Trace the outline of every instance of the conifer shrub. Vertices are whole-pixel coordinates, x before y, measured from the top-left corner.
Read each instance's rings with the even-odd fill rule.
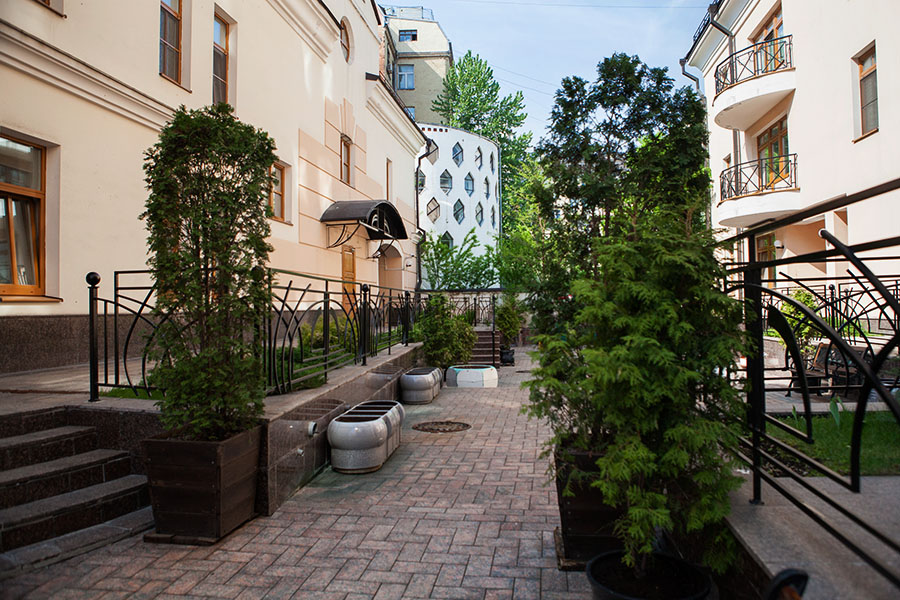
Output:
[[[474,328],[462,317],[453,315],[451,303],[444,294],[431,294],[428,299],[425,309],[416,324],[417,335],[421,335],[425,360],[427,364],[445,369],[454,364],[466,364],[470,358],[476,339]]]
[[[622,227],[623,234],[594,239],[598,277],[576,281],[571,291],[580,308],[564,334],[538,336],[538,366],[533,373],[526,413],[548,421],[553,431],[546,452],[576,450],[598,453],[597,472],[580,472],[572,461],[575,476],[601,490],[607,504],[624,510],[614,530],[624,545],[626,564],[642,570],[660,530],[706,539],[706,564],[720,571],[727,565],[732,540],[723,523],[730,507],[728,494],[742,482],[734,473],[737,424],[743,406],[725,374],[745,347],[739,303],[721,292],[718,284],[723,273],[713,254],[714,243],[710,231],[692,226],[690,216],[662,210]]]
[[[237,120],[226,103],[197,110],[178,109],[160,134],[159,141],[147,151],[144,169],[150,193],[142,216],[148,229],[149,267],[158,292],[153,313],[159,320],[150,356],[157,362],[153,374],[166,396],[158,402],[164,427],[192,440],[220,440],[254,426],[262,413],[265,382],[260,345],[256,337],[270,301],[267,238],[270,231],[267,217],[271,178],[269,170],[276,159],[274,141],[264,132]]]
[[[523,315],[523,310],[521,304],[515,295],[511,293],[504,293],[502,300],[496,311],[496,326],[508,346],[516,340],[524,322]]]

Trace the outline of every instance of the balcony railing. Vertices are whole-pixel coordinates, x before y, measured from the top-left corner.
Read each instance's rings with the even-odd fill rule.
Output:
[[[751,195],[769,192],[797,188],[797,154],[784,155],[757,159],[739,164],[722,171],[720,178],[720,201]]]
[[[720,63],[716,68],[715,74],[717,95],[740,82],[764,75],[788,69],[793,66],[792,55],[792,35],[782,37],[757,43],[733,54]]]

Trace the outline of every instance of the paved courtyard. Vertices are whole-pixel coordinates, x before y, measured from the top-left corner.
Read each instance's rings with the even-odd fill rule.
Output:
[[[528,393],[519,387],[531,365],[521,348],[517,353],[518,366],[501,369],[500,388],[484,390],[446,388],[432,405],[408,407],[402,445],[380,471],[365,475],[341,475],[327,470],[283,505],[272,517],[261,517],[249,523],[215,546],[203,547],[144,544],[140,535],[0,584],[2,598],[281,598],[345,600],[419,598],[578,598],[591,597],[583,572],[558,572],[552,534],[559,521],[554,488],[547,486],[546,460],[538,457],[547,429],[519,413]],[[454,420],[469,423],[473,428],[462,433],[436,434],[411,430],[413,424],[434,420]]]

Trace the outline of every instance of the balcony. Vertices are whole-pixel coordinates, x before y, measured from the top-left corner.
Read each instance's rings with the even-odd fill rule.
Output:
[[[792,52],[792,35],[758,43],[733,54],[719,64],[715,69],[716,95],[714,102],[714,121],[723,128],[745,130],[795,90],[795,81]]]
[[[745,227],[790,214],[805,207],[801,195],[790,193],[799,190],[797,179],[797,154],[790,154],[757,159],[739,164],[725,170],[720,175],[720,198],[718,210],[718,220],[721,225],[731,227]]]

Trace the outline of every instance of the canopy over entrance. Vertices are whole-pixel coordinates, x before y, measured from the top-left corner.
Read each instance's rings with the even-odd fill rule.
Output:
[[[391,242],[408,238],[402,219],[394,206],[387,201],[379,200],[366,200],[362,201],[339,201],[334,203],[326,209],[320,218],[320,222],[325,223],[329,229],[340,229],[336,240],[328,245],[329,249],[345,243],[361,229],[367,231],[369,240],[387,240]]]

